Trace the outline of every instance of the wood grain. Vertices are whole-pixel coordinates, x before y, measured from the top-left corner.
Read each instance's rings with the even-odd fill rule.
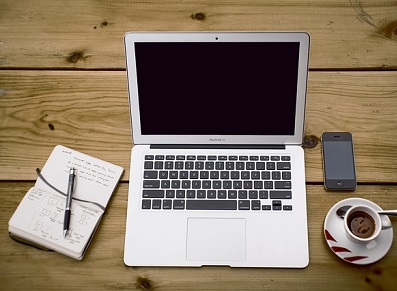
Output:
[[[310,63],[311,68],[370,68],[397,69],[397,2],[392,0],[372,1],[368,0],[298,1],[241,1],[237,0],[199,1],[115,1],[71,0],[66,2],[61,0],[46,1],[36,0],[23,0],[19,1],[3,0],[1,4],[0,19],[0,68],[51,68],[118,69],[125,68],[123,37],[127,31],[304,31],[311,33],[312,41]]]
[[[0,180],[36,180],[34,168],[43,166],[54,146],[61,144],[123,166],[126,170],[122,180],[127,182],[129,175],[130,150],[132,146],[125,72],[112,72],[28,71],[2,71],[0,82],[0,128],[0,152],[2,157],[0,161]],[[358,181],[362,183],[393,183],[397,182],[397,98],[397,71],[375,72],[310,72],[307,97],[306,134],[318,141],[324,131],[349,131],[353,133],[355,145]],[[305,150],[307,182],[322,182],[321,144]]]
[[[128,184],[121,182],[110,202],[109,207],[98,229],[86,255],[82,261],[77,261],[53,252],[43,251],[16,242],[7,237],[8,221],[22,198],[33,183],[1,182],[0,187],[0,201],[2,208],[0,215],[0,276],[1,288],[6,290],[23,289],[27,286],[33,289],[81,289],[81,285],[90,290],[119,290],[123,289],[134,290],[273,290],[277,289],[310,290],[328,289],[330,279],[327,274],[332,275],[332,290],[390,290],[394,288],[397,271],[395,264],[397,257],[397,241],[394,241],[390,251],[382,260],[369,266],[357,267],[344,262],[330,251],[323,236],[323,223],[328,210],[337,202],[349,196],[349,192],[326,193],[322,186],[307,186],[310,263],[306,269],[252,269],[220,267],[186,268],[148,268],[126,267],[123,263],[124,237]],[[391,199],[397,190],[397,186],[359,186],[355,193],[356,196],[372,200],[383,208],[397,208],[396,200]],[[8,278],[19,278],[12,281]]]

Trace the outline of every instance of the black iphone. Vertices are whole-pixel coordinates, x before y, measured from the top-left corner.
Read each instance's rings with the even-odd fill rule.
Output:
[[[324,187],[329,190],[353,190],[357,187],[354,156],[354,152],[352,134],[348,132],[326,132],[322,134],[322,151],[323,159],[324,181]]]

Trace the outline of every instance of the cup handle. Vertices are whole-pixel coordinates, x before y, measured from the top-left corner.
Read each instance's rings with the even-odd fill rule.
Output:
[[[392,227],[392,225],[390,219],[387,218],[389,217],[384,217],[386,218],[381,218],[382,224],[382,230],[388,229]]]

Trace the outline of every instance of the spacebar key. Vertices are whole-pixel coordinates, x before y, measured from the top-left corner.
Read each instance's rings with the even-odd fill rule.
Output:
[[[187,200],[186,203],[186,209],[191,210],[236,210],[237,208],[237,201],[235,200]]]

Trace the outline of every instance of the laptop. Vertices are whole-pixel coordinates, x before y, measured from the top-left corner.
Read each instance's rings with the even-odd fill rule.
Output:
[[[309,51],[309,34],[297,32],[132,32],[125,35],[125,48],[133,143],[131,160],[124,254],[124,263],[129,266],[176,266],[197,267],[211,265],[245,267],[304,268],[309,264],[304,155],[301,145],[303,139]]]

